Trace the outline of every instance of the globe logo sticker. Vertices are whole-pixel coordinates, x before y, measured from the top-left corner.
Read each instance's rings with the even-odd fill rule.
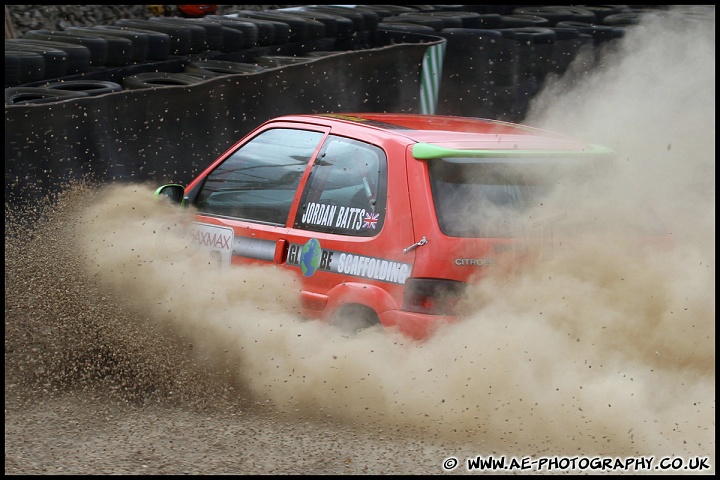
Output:
[[[312,237],[302,248],[300,254],[300,264],[301,270],[304,276],[309,277],[315,273],[320,263],[322,252],[319,241]]]

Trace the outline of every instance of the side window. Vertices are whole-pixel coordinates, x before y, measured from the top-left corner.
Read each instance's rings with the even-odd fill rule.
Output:
[[[311,171],[294,224],[296,228],[313,231],[358,236],[373,236],[378,234],[383,227],[386,205],[387,177],[387,165],[386,156],[383,150],[373,145],[337,136],[329,136],[322,148]]]
[[[279,128],[263,132],[245,144],[207,175],[195,205],[199,212],[248,220],[271,224],[285,225],[297,187],[309,161],[324,134],[320,132]]]

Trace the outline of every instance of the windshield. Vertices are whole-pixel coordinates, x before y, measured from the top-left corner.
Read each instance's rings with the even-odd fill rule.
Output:
[[[280,128],[264,131],[242,146],[208,174],[199,192],[195,205],[199,212],[285,226],[298,185],[308,163],[323,136],[321,132]]]

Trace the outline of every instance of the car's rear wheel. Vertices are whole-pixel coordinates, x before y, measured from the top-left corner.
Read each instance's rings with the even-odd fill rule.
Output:
[[[356,304],[347,304],[338,308],[331,317],[330,323],[341,330],[344,335],[352,336],[363,330],[379,325],[380,323],[377,313],[372,309],[364,305]]]

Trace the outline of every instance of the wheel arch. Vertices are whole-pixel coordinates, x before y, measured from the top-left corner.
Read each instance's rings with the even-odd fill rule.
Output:
[[[355,282],[344,282],[331,289],[328,293],[328,301],[325,310],[325,318],[330,319],[340,308],[350,305],[361,305],[372,309],[378,317],[378,322],[382,313],[391,310],[397,310],[399,307],[398,302],[389,291],[377,285]]]

